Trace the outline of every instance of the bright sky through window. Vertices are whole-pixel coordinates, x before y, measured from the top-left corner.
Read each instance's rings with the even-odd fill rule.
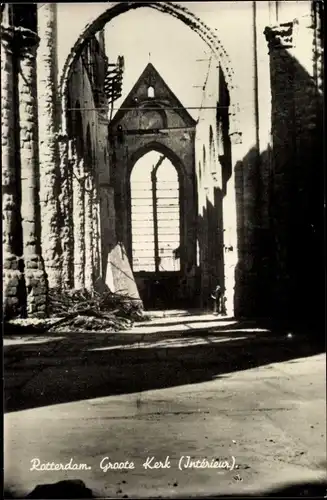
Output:
[[[175,251],[180,247],[180,219],[179,196],[179,184],[177,171],[171,162],[159,153],[152,151],[140,158],[134,167],[131,176],[131,227],[132,233],[133,267],[134,272],[144,271],[149,272],[180,271],[180,260]]]

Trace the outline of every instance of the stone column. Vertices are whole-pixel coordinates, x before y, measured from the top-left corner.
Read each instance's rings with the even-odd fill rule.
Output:
[[[85,206],[84,210],[85,214],[85,286],[88,290],[92,290],[94,282],[93,279],[94,264],[93,259],[93,183],[92,174],[93,173],[89,172],[86,178],[85,187],[84,186],[85,191],[84,202]]]
[[[223,233],[221,237],[223,241],[224,249],[224,277],[226,305],[227,314],[232,316],[238,312],[239,306],[239,302],[244,300],[239,294],[236,289],[237,275],[238,271],[237,267],[237,263],[244,260],[244,240],[243,236],[244,228],[244,207],[243,203],[244,187],[243,175],[244,173],[243,166],[240,167],[238,160],[240,156],[238,149],[242,149],[242,137],[240,133],[235,133],[230,136],[232,155],[231,161],[233,166],[230,179],[228,180],[227,191],[222,201],[223,211]]]
[[[85,173],[84,160],[76,156],[76,161],[73,170],[73,209],[74,231],[74,286],[77,290],[85,287],[85,191],[84,187],[85,181]]]
[[[258,303],[258,277],[260,270],[260,261],[258,249],[260,222],[259,212],[260,202],[259,196],[260,178],[260,154],[258,108],[258,84],[257,59],[256,6],[255,2],[251,2],[251,14],[252,20],[245,26],[253,58],[248,69],[249,86],[246,91],[247,95],[243,110],[242,117],[243,126],[242,131],[242,144],[238,144],[240,136],[236,131],[230,129],[230,139],[233,144],[231,153],[232,161],[232,169],[237,171],[242,169],[242,175],[238,176],[238,182],[242,177],[243,185],[241,189],[237,186],[242,195],[241,201],[243,216],[239,219],[242,223],[242,228],[238,228],[239,232],[243,239],[239,246],[242,250],[239,256],[243,258],[237,262],[234,300],[236,316],[254,317],[260,314]],[[236,233],[230,224],[232,233],[229,239],[226,246],[233,247],[233,251],[225,251],[225,259],[236,260],[236,255],[232,241],[235,240]],[[225,196],[224,201],[224,217],[229,216],[228,204]],[[235,179],[229,179],[228,184],[228,193],[235,182]],[[233,207],[231,214],[236,222],[236,211]],[[227,229],[226,223],[224,219],[224,228]]]
[[[101,242],[100,237],[100,231],[99,208],[99,203],[98,198],[97,185],[94,181],[93,190],[93,239],[92,244],[93,254],[94,276],[95,280],[101,276],[100,259],[101,252],[100,245]]]
[[[74,245],[73,222],[73,172],[75,156],[71,142],[68,140],[68,136],[64,134],[59,134],[58,139],[60,162],[60,193],[59,198],[60,220],[61,262],[61,285],[63,289],[72,288],[74,279]]]
[[[41,233],[43,257],[50,287],[61,288],[61,245],[59,215],[59,200],[60,186],[59,155],[57,138],[58,126],[57,82],[56,25],[56,11],[57,7],[55,3],[49,3],[42,6],[41,15],[38,15],[38,32],[40,39],[37,58],[38,66],[38,91],[39,119],[39,145],[40,167],[40,197],[42,229]]]
[[[20,267],[22,263],[19,259],[22,253],[21,240],[20,197],[19,190],[20,179],[17,173],[16,157],[15,130],[17,126],[15,120],[15,110],[16,104],[14,94],[13,58],[12,47],[14,32],[12,28],[1,26],[1,116],[2,120],[1,141],[2,164],[3,228],[3,299],[4,313],[6,317],[19,313],[25,293],[25,283]]]
[[[271,306],[270,287],[266,285],[271,282],[271,235],[269,207],[269,197],[271,173],[271,99],[270,76],[269,57],[263,31],[269,22],[270,15],[269,2],[254,2],[254,29],[255,41],[254,45],[255,65],[256,94],[257,136],[258,157],[257,188],[257,214],[255,238],[256,267],[257,271],[256,290],[256,309],[260,315],[268,317],[271,313]]]
[[[274,294],[277,309],[288,319],[297,317],[301,310],[301,320],[311,320],[312,311],[318,311],[322,296],[318,292],[321,284],[316,281],[320,279],[322,266],[320,248],[323,248],[322,206],[324,202],[323,187],[323,96],[320,91],[317,64],[322,53],[317,46],[317,20],[313,12],[292,21],[264,30],[269,44],[273,111],[273,143],[274,151],[273,194],[276,201],[272,208],[276,253]],[[310,290],[309,297],[303,296],[302,289]]]
[[[280,315],[291,314],[290,308],[290,299],[293,295],[291,270],[292,266],[291,248],[292,249],[293,228],[296,227],[298,215],[293,219],[292,214],[292,206],[296,197],[294,196],[298,177],[301,173],[296,167],[296,144],[294,94],[295,60],[292,53],[293,46],[294,24],[292,20],[291,22],[266,28],[264,32],[268,43],[270,59],[270,71],[272,98],[272,139],[273,147],[270,204],[271,228],[274,260],[272,262],[273,271],[272,276],[272,303],[275,314]]]
[[[19,91],[20,139],[21,169],[21,211],[23,218],[23,247],[25,267],[25,277],[27,293],[27,308],[30,315],[42,315],[46,313],[47,297],[47,280],[41,250],[41,234],[39,188],[40,178],[38,140],[37,76],[36,65],[36,55],[39,38],[34,32],[25,28],[16,28],[16,38],[20,51],[20,59],[18,85]]]

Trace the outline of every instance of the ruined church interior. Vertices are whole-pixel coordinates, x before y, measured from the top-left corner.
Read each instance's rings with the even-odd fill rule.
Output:
[[[142,2],[1,4],[1,44],[3,305],[5,360],[8,355],[6,400],[8,419],[23,443],[26,428],[18,414],[89,401],[93,398],[107,398],[194,386],[194,405],[210,405],[196,384],[217,383],[229,373],[321,355],[325,332],[324,215],[324,42],[323,1],[277,1],[258,2]],[[120,485],[119,494],[94,473],[79,474],[87,486],[103,495],[153,495],[155,480],[151,487]],[[320,357],[316,364],[306,364],[299,378],[299,393],[305,398],[309,390],[301,378],[307,370],[319,379],[311,428],[322,423],[322,366]],[[13,497],[18,498],[42,483],[40,475],[37,484],[9,461],[7,475],[17,486]],[[180,405],[187,414],[193,396],[174,394],[172,407]],[[161,497],[174,497],[178,481],[169,476],[170,486],[162,486]],[[320,459],[326,434],[322,431],[313,439]],[[70,306],[65,323],[59,310],[66,300],[83,301]],[[185,443],[172,423],[171,443],[180,440],[186,451],[191,440]],[[101,297],[110,297],[112,308],[107,312],[100,309]],[[209,478],[203,494],[212,494],[218,482]],[[258,392],[277,402],[279,396],[266,390],[258,384]],[[192,488],[199,492],[205,480],[195,474]],[[41,367],[46,375],[33,385],[34,370]],[[233,478],[222,491],[240,492]],[[51,444],[58,461],[68,458]],[[9,439],[14,458],[21,450]],[[101,329],[100,319],[105,313],[108,329]],[[250,467],[248,483],[254,484],[251,467],[265,467],[257,464]],[[161,369],[147,357],[151,350]],[[244,380],[235,381],[242,394]],[[54,483],[50,473],[44,483]],[[78,365],[70,364],[70,352]],[[182,494],[193,493],[185,485]],[[53,432],[46,423],[44,434]],[[30,381],[23,385],[23,372]],[[265,373],[254,380],[265,381]],[[68,479],[57,473],[57,481]]]
[[[121,16],[130,16],[121,3],[100,16],[78,40],[65,61],[60,75],[58,66],[59,41],[48,46],[59,17],[50,11],[41,19],[36,8],[26,11],[24,6],[7,6],[1,14],[8,27],[4,28],[3,79],[3,132],[6,138],[3,150],[4,222],[4,309],[6,315],[42,316],[47,314],[47,296],[50,289],[95,289],[101,285],[137,300],[147,309],[212,308],[211,294],[217,285],[222,287],[228,313],[237,317],[296,317],[299,308],[309,316],[321,301],[317,292],[321,275],[322,193],[322,143],[321,48],[318,1],[301,21],[281,23],[281,28],[264,27],[258,39],[264,8],[248,9],[255,32],[248,40],[251,71],[242,84],[233,65],[215,33],[211,37],[200,24],[194,27],[182,12],[179,23],[192,39],[198,33],[207,43],[202,42],[202,59],[193,61],[193,70],[202,86],[188,80],[184,96],[175,94],[153,60],[142,66],[131,82],[128,64],[122,53],[110,59],[110,46],[106,47],[106,26]],[[295,40],[301,36],[311,40],[312,54],[305,52]],[[181,101],[191,95],[200,105],[183,105]],[[308,58],[301,66],[296,49]],[[241,102],[246,89],[250,99]],[[156,152],[150,167],[145,165]],[[261,58],[262,44],[267,60]],[[267,11],[271,18],[273,1]],[[187,41],[181,55],[187,53]]]

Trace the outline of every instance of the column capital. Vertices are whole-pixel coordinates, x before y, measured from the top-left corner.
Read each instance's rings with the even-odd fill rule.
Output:
[[[274,50],[294,48],[294,36],[295,28],[298,24],[298,21],[296,19],[286,23],[282,23],[276,26],[272,27],[265,27],[264,34],[268,43],[269,54]]]
[[[21,27],[15,27],[14,30],[15,35],[14,36],[14,45],[15,49],[19,54],[23,58],[32,58],[36,56],[36,51],[39,44],[40,40],[39,36],[33,31],[27,28]]]

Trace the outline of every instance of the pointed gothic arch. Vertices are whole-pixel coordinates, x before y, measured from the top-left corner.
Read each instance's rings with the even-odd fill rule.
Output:
[[[240,107],[238,97],[238,89],[231,61],[228,55],[215,31],[211,29],[196,16],[181,4],[166,1],[162,2],[124,2],[110,2],[106,7],[103,13],[91,22],[87,24],[72,48],[65,62],[60,79],[60,87],[62,111],[62,129],[65,134],[67,130],[67,87],[73,64],[80,55],[89,37],[93,36],[105,26],[110,21],[119,15],[133,9],[144,7],[152,8],[163,13],[166,13],[178,19],[199,35],[202,40],[208,45],[214,56],[219,63],[220,67],[224,74],[231,102],[229,108],[229,119],[230,125],[229,134],[233,137],[233,141],[240,142],[241,138],[240,121]]]
[[[150,150],[138,159],[132,169],[130,177],[130,231],[132,255],[131,262],[134,273],[140,272],[155,273],[180,272],[180,260],[179,249],[181,245],[181,224],[183,213],[181,209],[180,186],[180,177],[176,168],[170,159],[154,150]]]
[[[187,188],[186,185],[187,172],[183,163],[176,153],[170,148],[163,144],[157,141],[151,141],[140,148],[130,157],[128,162],[124,184],[126,187],[126,196],[128,220],[129,224],[131,221],[131,176],[135,166],[141,158],[152,152],[156,152],[167,158],[174,167],[177,173],[179,188],[180,219],[182,221],[185,216],[186,207],[184,205],[184,194]],[[129,235],[127,243],[128,254],[132,257],[132,241],[130,233]],[[181,242],[186,238],[181,233]],[[115,207],[118,209],[119,212],[119,207]]]

